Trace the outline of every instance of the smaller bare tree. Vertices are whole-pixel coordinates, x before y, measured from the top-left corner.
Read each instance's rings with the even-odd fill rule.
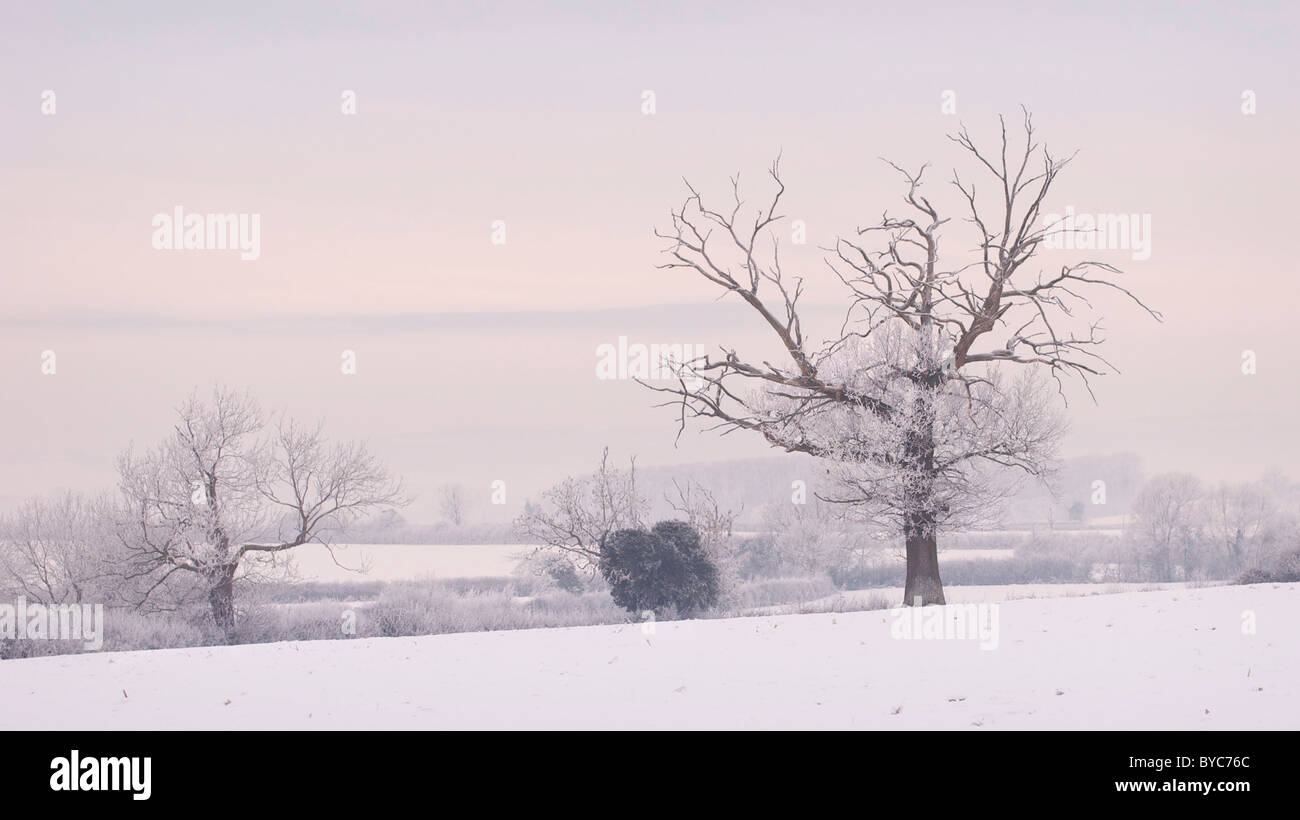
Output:
[[[440,491],[440,511],[444,519],[457,527],[463,526],[467,503],[464,488],[458,484],[449,484],[442,487]]]
[[[378,509],[407,503],[400,485],[361,443],[329,443],[319,424],[308,428],[282,417],[272,428],[252,397],[217,387],[207,402],[194,395],[180,407],[172,434],[153,450],[140,457],[129,451],[119,459],[122,505],[114,529],[124,557],[118,572],[140,607],[176,576],[190,576],[207,595],[213,618],[229,642],[235,638],[234,586],[236,579],[276,565],[276,559],[296,547],[310,543],[322,544],[333,555],[333,541],[353,522]]]
[[[821,499],[814,494],[805,504],[796,504],[786,501],[769,506],[764,515],[764,526],[768,531],[783,571],[790,571],[808,575],[823,573],[831,566],[848,558],[853,552],[880,551],[882,541],[873,542],[863,537],[865,533],[858,529],[847,527],[843,508]]]
[[[740,512],[723,508],[713,493],[694,479],[683,483],[673,480],[674,494],[666,494],[665,499],[671,508],[700,535],[701,544],[719,572],[720,589],[719,602],[728,603],[734,600],[740,580],[738,546],[733,532],[735,521]]]
[[[1253,554],[1268,526],[1278,513],[1276,497],[1262,482],[1250,482],[1234,483],[1221,482],[1205,494],[1207,533],[1212,542],[1221,550],[1219,554],[1231,570],[1240,570],[1253,558],[1258,557]]]
[[[543,493],[541,505],[530,505],[514,524],[516,531],[537,545],[559,551],[571,560],[578,569],[594,574],[600,560],[600,546],[607,535],[619,529],[640,528],[647,515],[647,503],[637,492],[635,459],[631,460],[627,471],[610,466],[608,448],[604,449],[599,468],[591,475],[567,479]]]
[[[1195,476],[1183,473],[1167,473],[1155,476],[1145,483],[1134,502],[1133,511],[1136,523],[1132,530],[1140,540],[1148,565],[1155,576],[1161,580],[1172,580],[1175,575],[1175,567],[1181,566],[1185,574],[1189,575],[1196,569],[1202,494],[1200,482]]]

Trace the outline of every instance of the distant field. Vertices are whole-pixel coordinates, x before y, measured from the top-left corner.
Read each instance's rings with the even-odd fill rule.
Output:
[[[414,580],[431,576],[444,579],[506,576],[512,574],[519,562],[533,550],[534,546],[517,544],[490,545],[356,544],[334,548],[340,567],[325,549],[317,545],[306,545],[295,550],[294,557],[298,580],[328,582],[364,579],[381,581]],[[1015,553],[1013,549],[953,549],[940,552],[953,560],[988,560],[1011,559]],[[876,559],[882,564],[901,560],[901,554],[891,550],[881,550]],[[353,570],[366,566],[369,570],[361,573]]]
[[[327,550],[317,545],[305,545],[293,551],[298,580],[332,582],[362,579],[383,581],[412,580],[428,577],[447,578],[472,578],[510,575],[523,557],[527,556],[534,547],[517,544],[495,545],[453,545],[355,544],[335,548],[336,563]],[[352,570],[359,567],[367,568],[362,574]]]

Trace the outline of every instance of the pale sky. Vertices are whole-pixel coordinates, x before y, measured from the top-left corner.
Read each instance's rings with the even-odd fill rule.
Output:
[[[987,141],[1000,112],[1016,123],[1021,103],[1032,109],[1039,136],[1059,153],[1081,152],[1060,180],[1049,209],[1151,215],[1152,257],[1104,256],[1125,269],[1124,281],[1168,317],[1163,325],[1111,299],[1098,302],[1112,341],[1106,355],[1124,372],[1097,382],[1098,405],[1076,396],[1067,453],[1138,451],[1148,472],[1187,468],[1209,479],[1251,477],[1272,465],[1296,474],[1299,356],[1289,328],[1298,292],[1293,252],[1300,14],[1293,3],[1000,4],[978,8],[958,3],[815,11],[796,4],[660,4],[642,10],[595,3],[563,3],[545,12],[524,4],[302,4],[222,3],[205,12],[171,3],[8,5],[0,10],[0,233],[4,294],[0,307],[0,371],[7,389],[0,410],[0,506],[32,493],[111,486],[114,456],[133,440],[148,445],[165,434],[171,410],[192,388],[218,381],[251,389],[267,406],[325,420],[336,435],[365,437],[419,497],[409,517],[432,519],[438,483],[507,481],[514,502],[567,474],[590,468],[604,445],[653,465],[763,454],[760,441],[691,431],[674,449],[675,421],[640,386],[595,380],[595,347],[623,336],[646,343],[751,344],[764,329],[685,273],[655,270],[662,243],[651,235],[683,197],[682,176],[721,201],[733,173],[759,196],[767,163],[781,152],[788,216],[807,222],[809,246],[789,248],[787,269],[807,277],[810,303],[833,306],[839,296],[816,248],[898,206],[901,189],[879,155],[911,167],[929,160],[934,197],[952,205],[951,167],[975,172],[945,137],[963,123]],[[234,251],[155,251],[150,219],[179,205],[189,212],[260,214],[261,258],[244,263]],[[339,373],[342,350],[357,351],[357,376]],[[57,352],[57,374],[40,373],[43,350]],[[340,113],[343,91],[356,92],[356,115]],[[1257,374],[1240,373],[1245,349],[1256,352]],[[505,221],[506,244],[491,244],[493,221]],[[655,92],[655,114],[642,114],[644,91]],[[55,114],[42,114],[44,91],[54,91]],[[956,115],[941,112],[945,91],[956,100]],[[1244,92],[1252,91],[1257,113],[1243,114]]]

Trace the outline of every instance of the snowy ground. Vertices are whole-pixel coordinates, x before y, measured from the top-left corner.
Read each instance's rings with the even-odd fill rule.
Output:
[[[976,640],[902,640],[891,637],[892,611],[659,623],[650,635],[635,625],[65,656],[0,662],[0,729],[577,728],[1072,729],[1300,729],[1300,584],[1184,589],[1071,598],[1010,600],[1000,605],[998,649],[984,651]]]

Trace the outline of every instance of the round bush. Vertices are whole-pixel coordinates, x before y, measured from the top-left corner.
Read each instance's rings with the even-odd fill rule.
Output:
[[[720,572],[702,546],[699,533],[689,525],[680,521],[661,521],[649,531],[634,529],[619,530],[604,538],[600,548],[600,571],[610,586],[615,603],[632,613],[650,610],[659,615],[671,613],[686,616],[716,605],[720,589]]]
[[[547,574],[561,590],[574,595],[581,595],[585,590],[585,586],[573,564],[567,560],[559,559],[550,564],[547,568]]]

